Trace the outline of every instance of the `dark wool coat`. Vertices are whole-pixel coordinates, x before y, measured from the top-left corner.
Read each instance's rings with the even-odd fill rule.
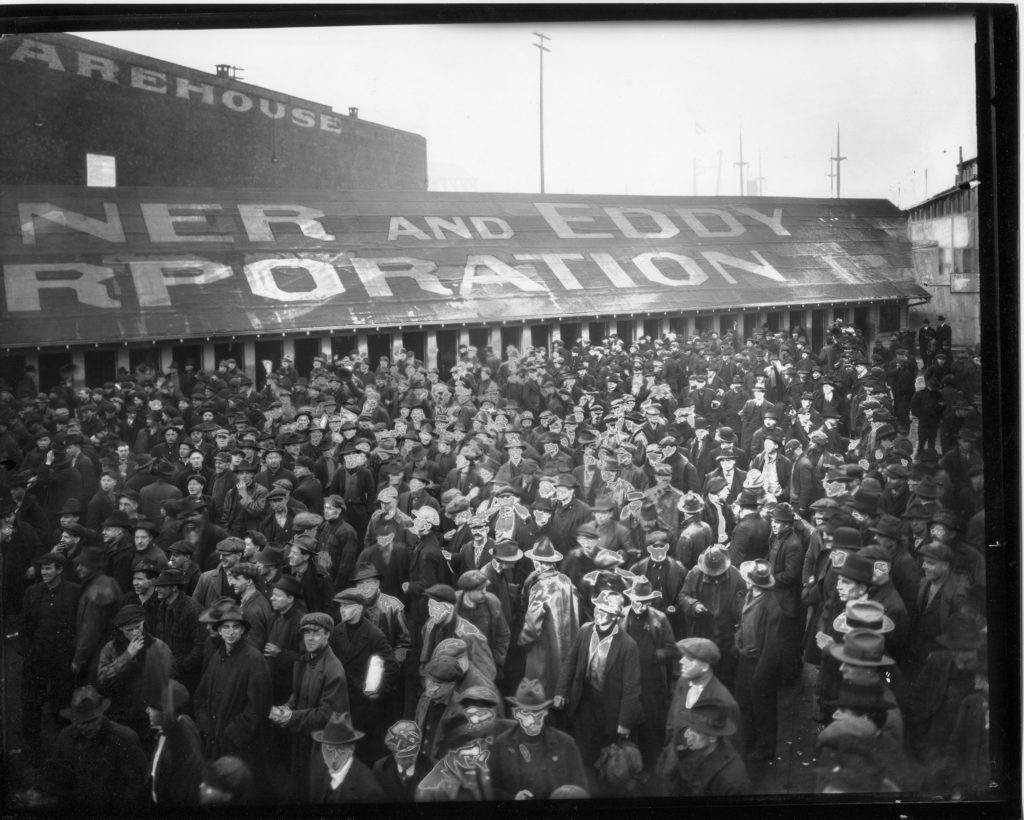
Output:
[[[587,775],[575,742],[570,735],[547,725],[536,738],[529,738],[517,725],[497,735],[494,739],[489,763],[495,798],[511,800],[521,790],[529,790],[535,799],[546,799],[559,786],[576,785],[582,788],[588,788]],[[537,748],[540,753],[531,754],[531,748]]]
[[[206,759],[213,760],[224,755],[237,755],[251,762],[256,756],[255,741],[258,729],[269,714],[271,689],[269,668],[261,652],[243,638],[229,655],[221,644],[209,659],[193,699],[196,720],[204,738]]]
[[[640,700],[641,694],[641,673],[638,648],[635,641],[620,628],[618,632],[612,639],[607,657],[602,695],[604,704],[605,724],[602,729],[607,736],[616,737],[618,725],[631,730],[641,721],[643,714]],[[571,720],[581,704],[586,683],[586,675],[590,652],[590,642],[595,626],[592,622],[581,627],[569,651],[563,659],[555,693],[565,698],[565,713]]]
[[[163,728],[166,739],[153,778],[153,789],[156,795],[156,806],[198,806],[199,787],[202,780],[203,764],[203,747],[198,728],[192,718],[186,715],[181,715]]]
[[[92,739],[83,738],[75,724],[65,727],[57,737],[55,752],[47,769],[46,788],[66,802],[69,808],[102,807],[108,811],[111,806],[137,807],[147,802],[144,792],[146,777],[146,759],[138,737],[134,731],[104,717],[98,734]]]

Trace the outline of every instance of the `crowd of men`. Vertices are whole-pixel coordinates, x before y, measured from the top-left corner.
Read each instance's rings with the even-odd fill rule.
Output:
[[[814,691],[817,792],[902,792],[963,797],[983,794],[989,780],[980,358],[929,339],[925,362],[896,340],[867,351],[861,331],[837,323],[814,352],[800,328],[738,340],[733,335],[594,340],[497,354],[466,347],[444,375],[400,349],[394,361],[318,357],[301,377],[287,356],[258,385],[230,359],[209,373],[175,365],[165,374],[145,367],[103,386],[74,388],[73,374],[43,393],[29,374],[15,387],[0,383],[0,535],[5,632],[21,653],[21,753],[34,764],[33,800],[71,804],[326,803],[516,799],[595,796],[743,794],[777,758],[780,693],[802,681]]]

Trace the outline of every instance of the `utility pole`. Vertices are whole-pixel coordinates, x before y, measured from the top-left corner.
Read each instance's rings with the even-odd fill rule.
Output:
[[[830,198],[835,198],[835,183],[836,173],[832,169],[832,160],[830,156],[829,163],[829,173],[826,174],[830,181]]]
[[[720,191],[723,153],[721,149],[719,151],[715,195],[718,196],[720,195]]]
[[[841,168],[840,163],[848,158],[841,155],[840,146],[840,128],[837,123],[837,140],[836,155],[831,158],[835,163],[836,167],[835,174],[835,180],[836,199],[841,198]]]
[[[539,99],[539,124],[540,146],[540,192],[545,193],[544,150],[544,90],[543,75],[544,53],[551,51],[544,44],[544,42],[551,39],[544,34],[537,32],[532,33],[539,39],[537,43],[531,44],[539,49],[540,55],[539,86],[540,90]]]
[[[758,157],[758,176],[754,180],[757,184],[757,196],[764,196],[764,184],[765,178],[763,175],[763,170],[761,154],[759,150]]]
[[[743,153],[742,128],[740,128],[739,135],[739,162],[732,163],[739,168],[740,180],[740,196],[744,196],[744,169],[749,163],[743,161]]]

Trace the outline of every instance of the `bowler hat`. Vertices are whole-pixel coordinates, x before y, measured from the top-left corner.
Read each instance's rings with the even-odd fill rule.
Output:
[[[108,698],[102,698],[97,690],[91,684],[76,689],[73,693],[69,707],[60,710],[60,716],[73,723],[78,723],[88,721],[103,714],[109,707],[112,701]]]
[[[873,562],[869,559],[864,558],[856,552],[847,556],[845,561],[836,570],[838,575],[854,582],[870,586],[872,582],[873,572]]]
[[[518,686],[514,697],[506,697],[507,701],[517,708],[534,711],[547,708],[554,701],[545,697],[545,692],[543,684],[540,680],[523,678]]]
[[[724,704],[716,703],[711,703],[692,708],[679,710],[678,715],[679,719],[684,725],[701,734],[716,736],[728,736],[737,733],[737,727],[728,714],[728,709]]]
[[[843,641],[830,647],[829,652],[838,660],[852,665],[874,667],[892,665],[895,661],[884,654],[885,640],[881,633],[865,629],[852,629],[845,637]]]
[[[57,515],[63,515],[68,514],[73,515],[77,515],[81,513],[81,502],[76,498],[68,498],[63,504]]]
[[[675,645],[680,655],[687,655],[697,660],[705,662],[713,666],[721,660],[721,652],[714,642],[705,638],[693,637],[677,641]]]
[[[311,735],[314,742],[329,745],[343,745],[354,744],[364,736],[363,732],[354,729],[349,712],[341,713],[333,712],[323,730],[313,732]]]

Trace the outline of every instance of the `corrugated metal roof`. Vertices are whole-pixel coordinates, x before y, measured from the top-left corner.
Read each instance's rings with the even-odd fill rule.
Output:
[[[890,201],[777,198],[700,198],[495,194],[153,189],[12,188],[0,196],[0,250],[3,266],[0,345],[9,346],[280,332],[507,321],[528,322],[602,316],[924,298],[929,294],[913,282],[911,245],[906,236],[905,217]]]

